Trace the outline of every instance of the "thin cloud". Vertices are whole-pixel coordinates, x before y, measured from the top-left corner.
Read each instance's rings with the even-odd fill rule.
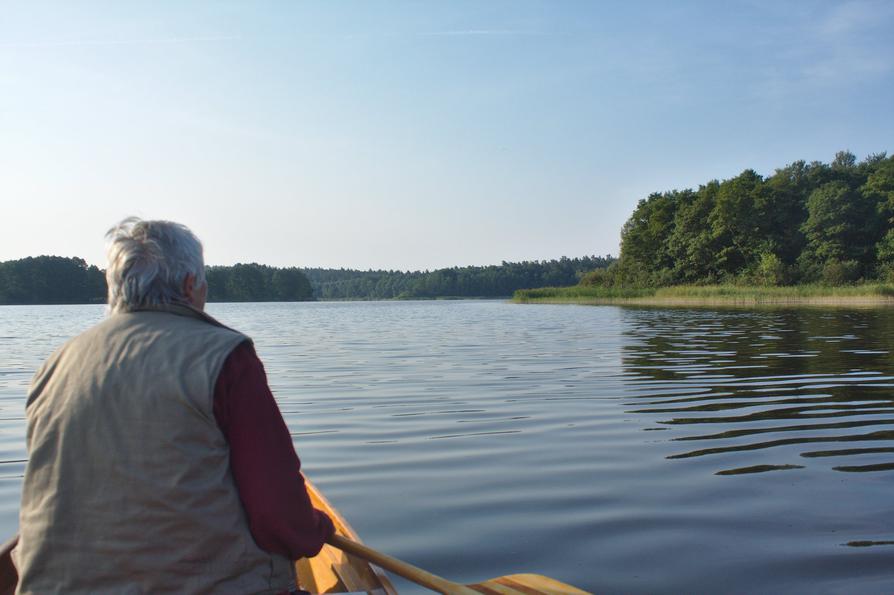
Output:
[[[845,35],[858,35],[864,31],[885,25],[885,21],[890,19],[894,13],[890,4],[858,0],[839,5],[833,8],[819,24],[820,33],[834,37]]]
[[[240,40],[241,36],[194,36],[189,37],[152,38],[142,39],[91,39],[27,42],[18,42],[0,43],[0,48],[41,48],[83,46],[131,46],[213,42],[236,41]]]
[[[439,36],[452,37],[475,36],[534,36],[547,35],[548,33],[536,31],[532,31],[505,29],[468,29],[464,30],[451,30],[423,32],[416,34],[420,36]]]

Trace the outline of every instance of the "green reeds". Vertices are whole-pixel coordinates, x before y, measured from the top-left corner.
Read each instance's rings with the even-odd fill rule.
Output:
[[[733,285],[685,285],[656,288],[609,287],[591,286],[550,287],[517,291],[512,299],[518,303],[576,303],[587,304],[610,303],[655,304],[731,304],[735,305],[760,304],[856,305],[894,304],[894,285],[877,283],[842,286],[802,285],[777,287]]]

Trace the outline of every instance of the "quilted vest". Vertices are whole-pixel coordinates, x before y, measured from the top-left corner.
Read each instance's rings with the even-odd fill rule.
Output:
[[[229,466],[229,448],[213,414],[213,392],[218,375],[229,352],[248,338],[187,306],[168,306],[115,314],[65,344],[45,362],[33,379],[26,406],[28,458],[20,512],[20,540],[15,555],[20,574],[19,593],[115,592],[264,593],[294,588],[294,568],[288,559],[263,551],[254,543]]]

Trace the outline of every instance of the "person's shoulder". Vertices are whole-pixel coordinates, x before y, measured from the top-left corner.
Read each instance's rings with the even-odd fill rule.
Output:
[[[36,370],[29,385],[29,393],[26,403],[27,410],[36,395],[61,363],[65,360],[75,356],[85,348],[90,349],[92,344],[97,342],[104,331],[102,330],[110,323],[109,317],[68,339],[54,349],[51,353]]]
[[[194,309],[181,306],[164,306],[166,307],[148,308],[117,313],[110,316],[108,322],[111,325],[148,327],[157,329],[184,330],[192,333],[197,332],[218,333],[244,336],[242,333],[223,324],[203,312]]]
[[[55,350],[54,355],[63,352],[75,344],[80,342],[89,341],[93,338],[106,332],[118,322],[113,315],[109,315],[102,320],[87,328],[65,341]]]

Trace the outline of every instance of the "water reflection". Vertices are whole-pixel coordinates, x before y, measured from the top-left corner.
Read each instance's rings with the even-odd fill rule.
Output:
[[[842,472],[874,472],[894,470],[894,430],[888,428],[894,423],[894,376],[890,375],[894,342],[894,319],[885,311],[830,312],[821,310],[735,311],[706,312],[640,309],[624,310],[629,340],[624,346],[623,367],[638,376],[629,381],[629,413],[652,415],[659,426],[680,430],[670,440],[675,443],[699,442],[699,448],[668,454],[667,459],[687,459],[749,451],[751,464],[759,456],[769,458],[766,463],[725,469],[719,461],[717,475],[736,475],[805,468],[805,458]],[[864,448],[818,450],[811,448],[817,443],[876,443]],[[780,448],[811,445],[810,449]]]
[[[611,307],[520,306],[493,302],[396,302],[390,303],[211,304],[211,314],[252,336],[307,471],[370,545],[462,582],[475,582],[499,572],[540,572],[600,593],[778,592],[793,593],[894,592],[894,526],[890,520],[894,419],[891,403],[894,312],[648,310]],[[24,456],[24,392],[34,368],[62,341],[102,317],[102,307],[0,308],[0,528],[7,535],[15,530]]]
[[[716,475],[739,475],[779,470],[798,469],[805,468],[801,465],[757,465],[755,466],[745,467],[717,472]]]

